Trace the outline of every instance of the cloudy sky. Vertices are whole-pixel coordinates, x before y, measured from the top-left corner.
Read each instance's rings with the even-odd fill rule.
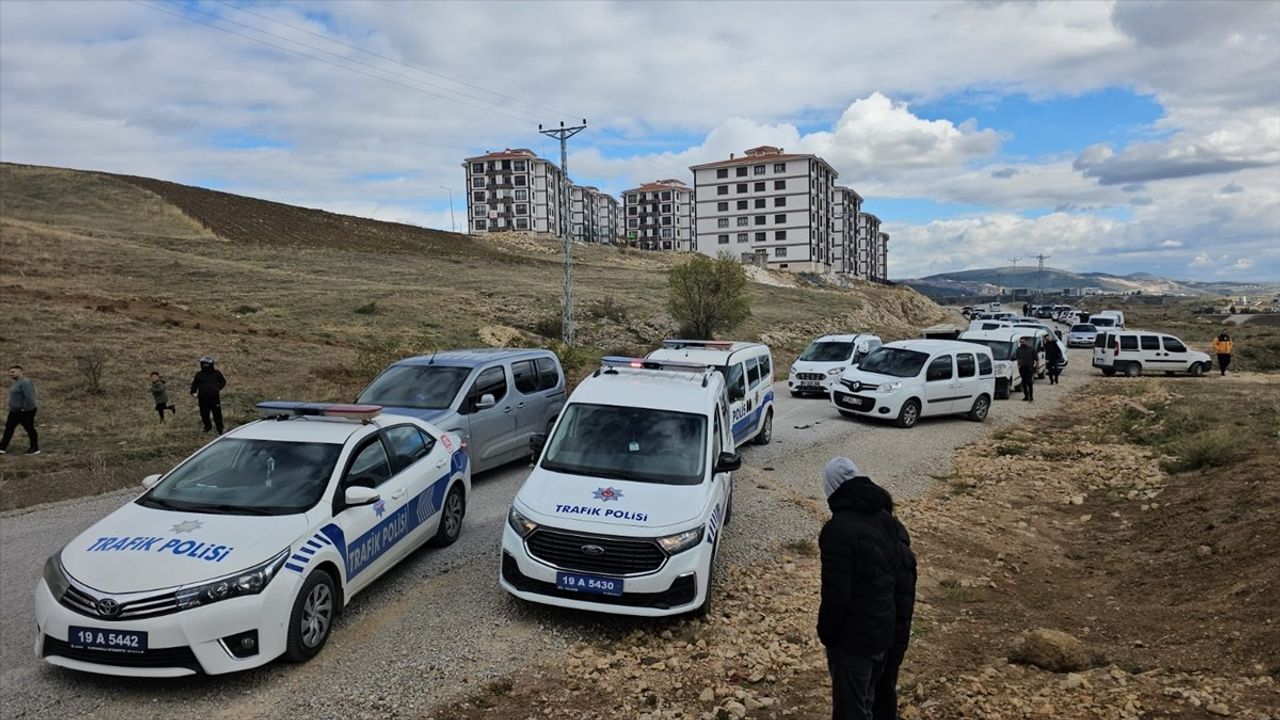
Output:
[[[763,143],[822,155],[891,232],[891,276],[900,277],[995,265],[1045,252],[1052,267],[1122,273],[1145,271],[1179,278],[1280,280],[1280,2],[1009,3],[847,2],[563,3],[120,1],[0,1],[0,156],[2,160],[140,174],[313,207],[449,229],[449,190],[462,208],[463,156],[518,146],[558,159],[557,144],[537,134],[537,124],[587,118],[590,128],[571,142],[571,176],[614,192],[657,178],[691,179],[688,167]]]

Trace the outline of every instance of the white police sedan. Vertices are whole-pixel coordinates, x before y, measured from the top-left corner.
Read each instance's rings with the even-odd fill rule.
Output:
[[[144,479],[145,493],[87,529],[49,559],[36,589],[37,655],[54,665],[101,674],[154,677],[227,673],[263,665],[280,656],[303,662],[322,650],[336,616],[349,599],[423,543],[449,545],[459,537],[470,489],[470,465],[459,439],[417,419],[381,413],[380,406],[270,402],[257,405],[265,418],[220,436],[166,474]]]

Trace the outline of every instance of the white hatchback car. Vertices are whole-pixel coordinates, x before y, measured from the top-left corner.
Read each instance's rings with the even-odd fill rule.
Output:
[[[830,401],[841,415],[892,419],[899,427],[913,428],[921,417],[961,414],[980,422],[986,419],[995,393],[994,364],[990,348],[965,342],[938,340],[908,340],[889,343],[871,353],[858,365],[846,371],[838,383],[832,386]]]
[[[273,402],[258,404],[265,419],[236,428],[207,445],[166,474],[146,478],[147,491],[84,531],[47,561],[35,595],[37,629],[35,652],[51,664],[108,675],[155,677],[226,673],[261,666],[282,655],[293,661],[305,661],[322,650],[336,616],[350,599],[421,544],[451,545],[460,535],[471,483],[468,457],[459,439],[417,419],[382,413],[378,406]]]
[[[831,385],[837,380],[844,369],[858,362],[871,351],[883,344],[878,336],[866,333],[824,335],[814,340],[801,354],[791,367],[788,376],[788,388],[793,396],[808,394],[827,395]]]

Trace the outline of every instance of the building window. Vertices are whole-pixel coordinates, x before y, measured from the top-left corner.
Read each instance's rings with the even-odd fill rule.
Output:
[[[755,182],[754,185],[754,191],[759,192],[764,192],[766,189],[766,182]]]
[[[482,176],[474,177],[472,181],[473,187],[481,188],[486,186],[486,178]]]
[[[748,175],[748,169],[744,165],[740,167],[736,168],[736,177],[744,177]]]
[[[487,215],[487,205],[475,205],[473,209],[473,214],[477,217],[483,217]]]
[[[748,242],[749,234],[744,232],[737,234],[737,243],[744,243]]]
[[[660,199],[663,201],[671,201],[671,191],[665,191],[661,193]]]
[[[766,165],[757,165],[753,167],[753,175],[764,175],[766,171]]]
[[[754,225],[764,225],[767,220],[767,216],[763,215],[758,215],[754,217]]]
[[[527,230],[529,227],[528,218],[516,218],[515,221],[515,228],[519,230]]]
[[[638,213],[638,207],[634,205],[630,205],[627,209],[628,216],[636,216]]]
[[[786,203],[786,197],[776,197],[774,201],[774,207],[785,207]],[[837,211],[837,217],[839,214]]]
[[[475,229],[479,230],[483,230],[487,229],[487,220],[483,219],[476,219],[474,222]]]
[[[722,201],[717,203],[717,211],[728,211],[729,207],[729,203],[726,201]]]
[[[518,189],[514,191],[514,199],[518,201],[526,201],[528,198],[528,191],[525,189]]]
[[[720,218],[717,222],[717,228],[725,228],[729,227],[729,222],[728,218]]]
[[[729,187],[726,185],[717,186],[717,195],[726,195],[729,191]]]
[[[527,177],[524,175],[515,175],[513,181],[515,186],[526,186],[527,182]]]
[[[728,168],[720,168],[722,169],[717,169],[716,174],[717,179],[724,179],[728,177]]]
[[[775,216],[775,224],[786,224],[786,214],[779,214]]]
[[[660,224],[666,226],[670,226],[672,223],[672,216],[662,216]]]
[[[473,201],[482,202],[486,200],[486,191],[474,191],[473,194]]]
[[[639,196],[635,194],[630,194],[626,196],[626,203],[633,205],[639,202]]]
[[[718,244],[729,244],[729,234],[720,234],[717,238]]]
[[[774,183],[774,190],[782,190],[786,189],[786,180],[775,180]]]
[[[775,231],[775,237],[774,239],[779,241],[786,240],[787,235],[787,231],[783,230]]]
[[[754,235],[754,240],[757,242],[766,242],[766,232],[756,232]]]
[[[738,200],[736,206],[738,210],[744,210],[748,209],[749,205],[748,200]]]
[[[516,204],[515,207],[515,211],[514,211],[516,215],[528,215],[528,206],[525,204]]]
[[[660,212],[664,213],[668,213],[672,212],[672,207],[670,203],[666,203],[661,205]]]
[[[637,218],[629,218],[628,221],[628,228],[637,228],[639,223]]]
[[[766,199],[762,198],[757,198],[755,201],[755,208],[766,208]]]
[[[526,169],[526,161],[520,160],[518,161],[514,161],[512,167],[514,171],[519,172],[524,172]]]
[[[739,193],[744,193],[748,192],[748,184],[744,183],[736,185],[736,191]]]
[[[671,228],[661,228],[661,237],[668,238],[672,237],[673,232]]]
[[[477,173],[483,173],[485,170],[485,166],[483,162],[479,163],[472,163],[472,172]]]
[[[775,173],[782,173],[786,172],[786,163],[778,163],[773,165],[773,169]]]
[[[749,218],[745,216],[741,216],[737,218],[737,226],[744,227],[749,225]]]
[[[787,257],[787,247],[775,247],[775,257]]]

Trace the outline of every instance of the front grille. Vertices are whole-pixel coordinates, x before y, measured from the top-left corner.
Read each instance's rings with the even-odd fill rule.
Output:
[[[667,590],[654,593],[624,593],[620,596],[598,595],[585,595],[572,591],[559,589],[554,583],[529,578],[520,572],[517,562],[509,553],[503,553],[502,573],[504,580],[519,591],[560,598],[578,600],[601,604],[666,609],[687,605],[695,600],[697,591],[696,577],[692,575],[683,576],[675,579]]]
[[[654,540],[592,535],[540,528],[531,535],[525,543],[531,556],[557,568],[614,575],[631,575],[648,573],[658,570],[665,562],[666,556]],[[602,549],[602,553],[591,555],[582,550],[590,546]]]
[[[177,667],[186,668],[198,672],[202,670],[190,647],[185,646],[170,648],[149,649],[138,653],[128,653],[82,648],[72,648],[67,642],[45,635],[43,643],[43,656],[56,656],[84,662],[121,667],[152,668],[168,668]]]
[[[796,374],[797,379],[807,381],[821,381],[825,379],[825,375],[818,373],[809,373],[801,372]]]
[[[98,609],[98,598],[73,585],[69,587],[60,600],[61,604],[78,613],[101,620],[110,621],[136,620],[154,617],[175,612],[179,609],[175,592],[121,603],[117,614],[110,616],[103,615]]]

